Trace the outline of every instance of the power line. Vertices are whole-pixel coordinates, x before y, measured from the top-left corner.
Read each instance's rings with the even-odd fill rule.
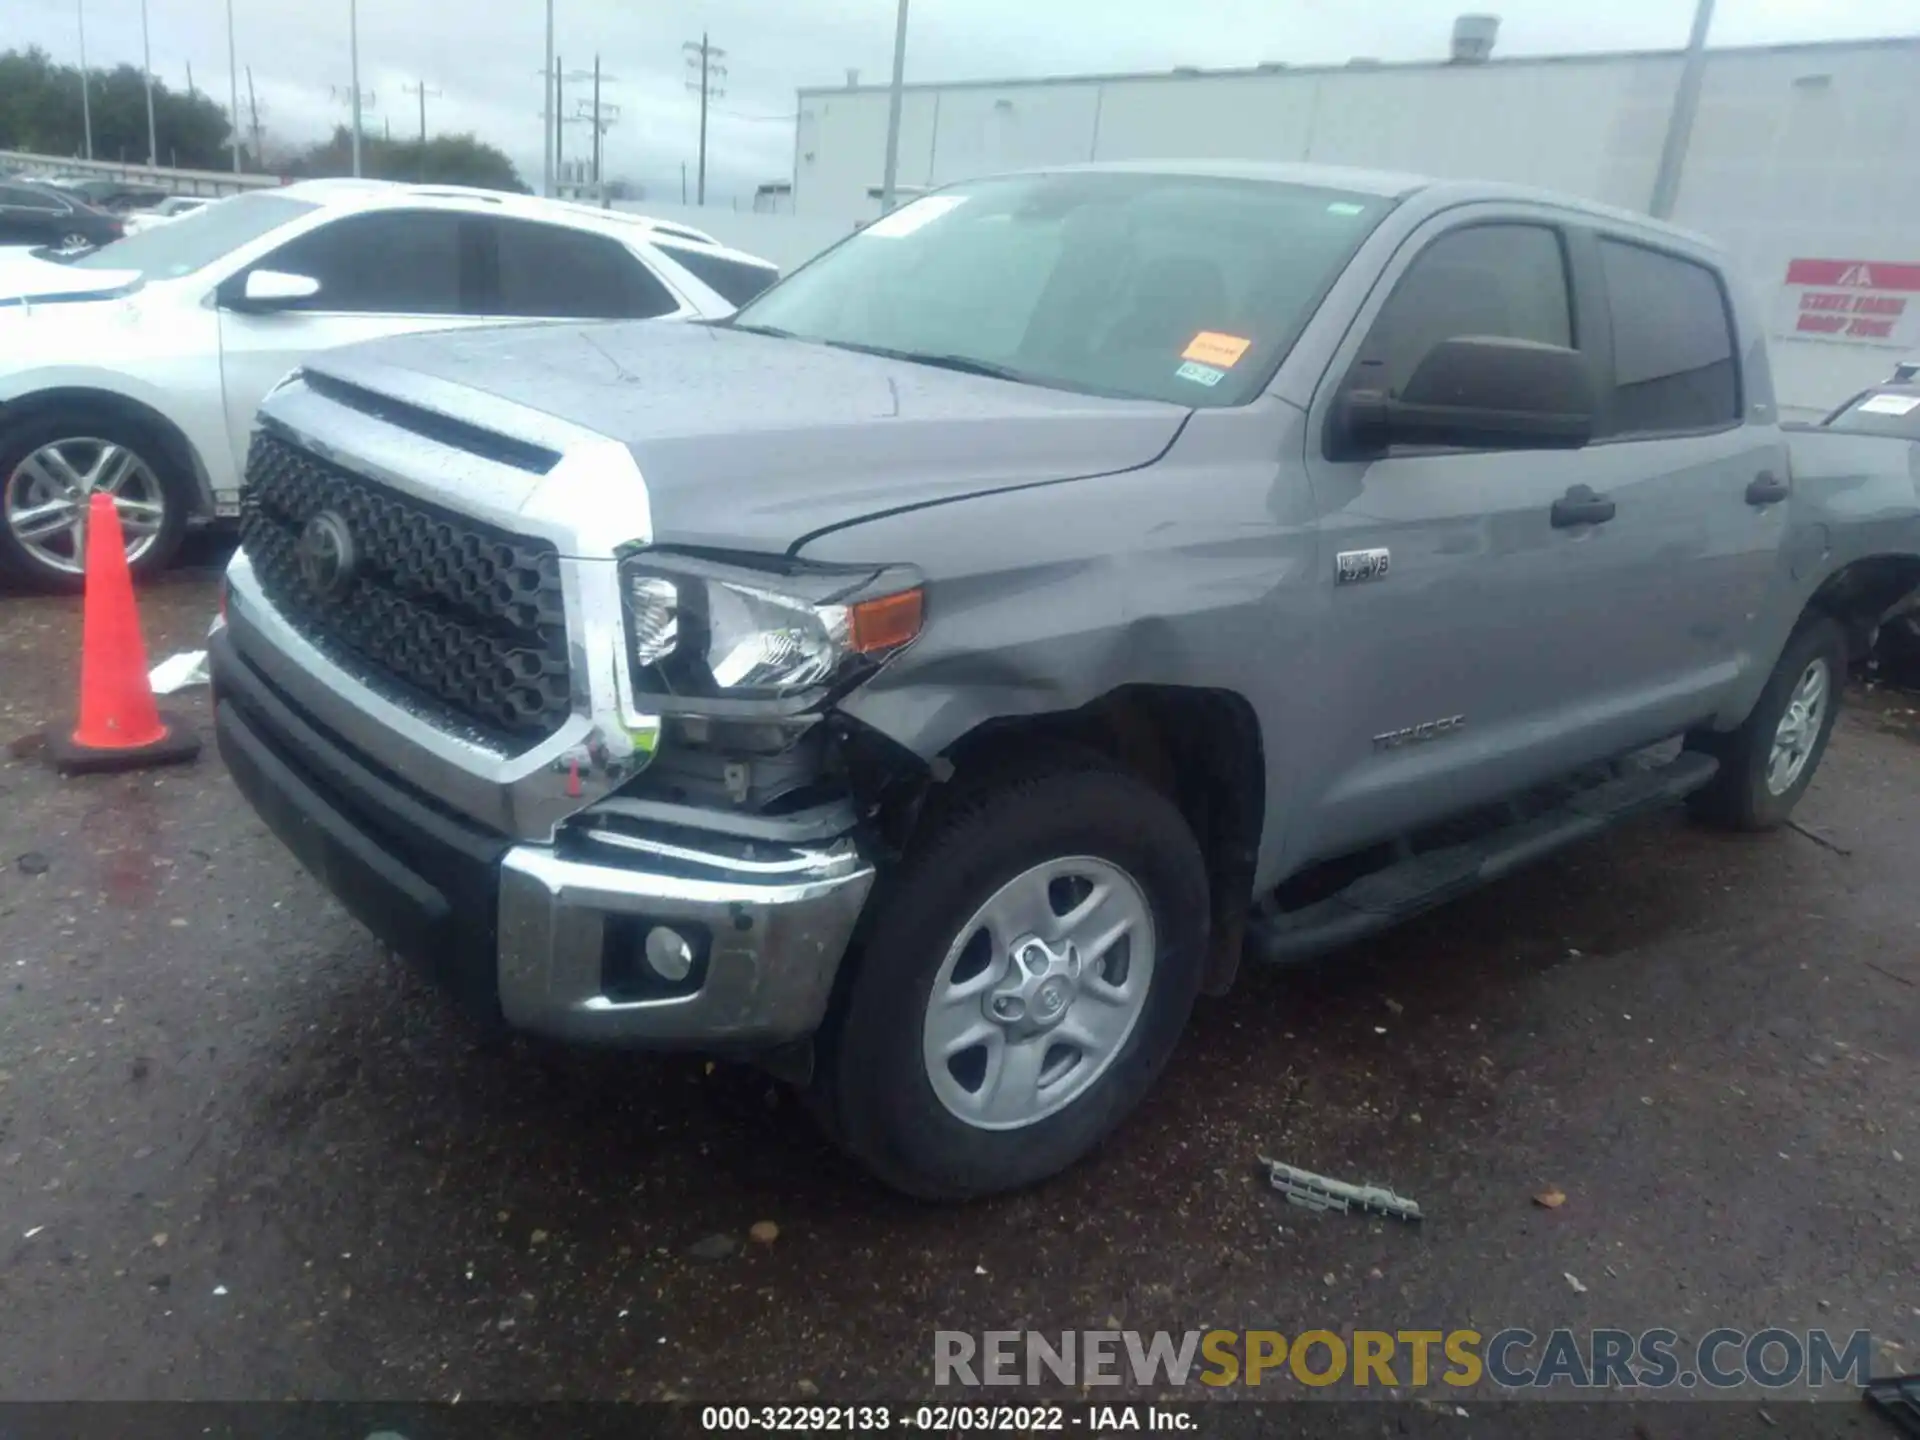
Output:
[[[686,88],[699,94],[700,102],[697,203],[703,206],[705,202],[708,114],[710,102],[725,94],[722,83],[727,73],[725,66],[719,63],[727,52],[710,44],[707,34],[703,32],[699,42],[689,41],[682,44],[689,67],[698,71],[697,77],[689,75]]]

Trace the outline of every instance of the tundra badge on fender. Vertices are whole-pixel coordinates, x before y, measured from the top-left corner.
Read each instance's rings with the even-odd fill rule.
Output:
[[[1382,579],[1388,575],[1390,566],[1390,552],[1386,547],[1361,550],[1338,552],[1337,557],[1336,583],[1343,585]]]

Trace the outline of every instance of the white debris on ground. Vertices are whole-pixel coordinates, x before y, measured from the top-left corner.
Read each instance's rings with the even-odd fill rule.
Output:
[[[210,681],[207,666],[207,652],[203,650],[177,652],[152,667],[149,673],[149,684],[156,695],[171,694],[184,689],[207,685]]]

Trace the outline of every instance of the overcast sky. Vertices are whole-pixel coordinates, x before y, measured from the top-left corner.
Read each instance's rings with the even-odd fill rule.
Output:
[[[697,154],[697,111],[680,46],[705,30],[727,52],[725,92],[709,125],[709,202],[723,204],[791,171],[794,91],[801,86],[843,83],[849,67],[867,83],[884,82],[890,69],[895,0],[556,0],[556,46],[566,70],[591,66],[596,48],[609,75],[604,98],[622,108],[607,141],[606,173],[639,179],[657,198],[677,198],[680,165]],[[1457,0],[913,0],[907,78],[937,80],[1280,61],[1324,64],[1363,55],[1395,60],[1443,57]],[[358,21],[362,84],[377,100],[367,126],[411,133],[418,128],[417,101],[404,87],[425,80],[430,130],[471,130],[505,150],[535,187],[541,172],[540,79],[544,42],[543,0],[363,0]],[[233,0],[238,65],[251,68],[266,130],[282,143],[309,140],[348,114],[328,89],[349,89],[348,0]],[[1479,6],[1503,14],[1498,53],[1505,55],[1680,46],[1689,27],[1692,0],[1506,0]],[[1768,43],[1920,33],[1920,0],[1718,0],[1714,44]],[[0,48],[39,44],[64,61],[78,59],[77,7],[84,4],[87,58],[95,66],[141,61],[141,0],[0,0]],[[195,85],[224,102],[229,92],[224,0],[148,0],[155,71],[180,87],[191,63]],[[564,143],[570,153],[586,154],[588,127],[569,126]]]

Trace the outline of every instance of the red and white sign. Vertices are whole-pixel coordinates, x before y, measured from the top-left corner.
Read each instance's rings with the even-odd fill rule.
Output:
[[[1776,316],[1776,337],[1876,345],[1908,350],[1920,349],[1920,263],[1797,258],[1790,261]]]

